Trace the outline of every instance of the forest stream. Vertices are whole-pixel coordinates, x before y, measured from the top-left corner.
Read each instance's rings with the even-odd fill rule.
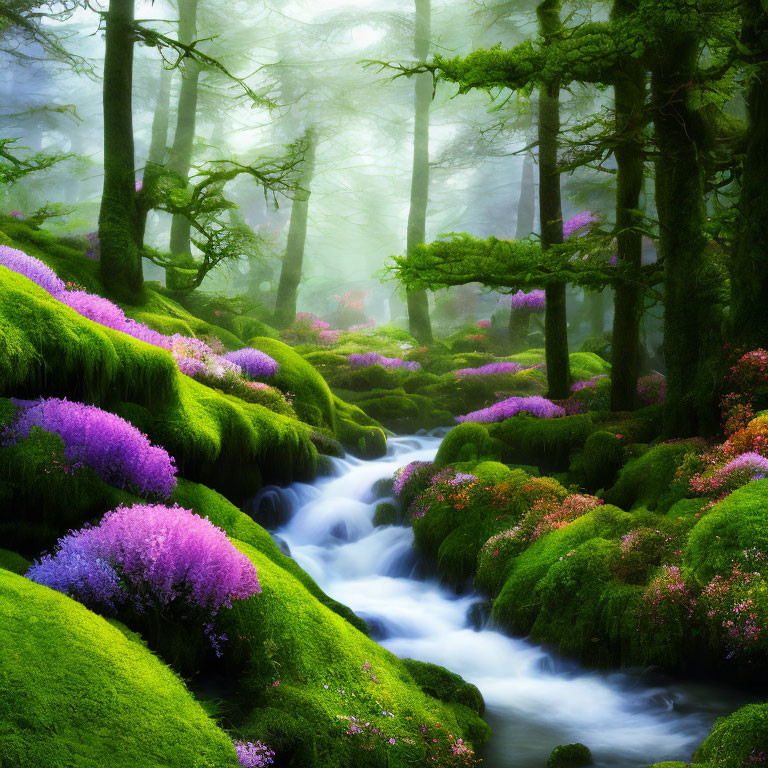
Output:
[[[379,460],[333,459],[333,476],[319,479],[314,485],[294,484],[286,488],[266,487],[252,503],[254,517],[282,515],[285,522],[274,532],[276,538],[329,595],[345,604],[368,621],[375,639],[400,657],[419,659],[444,666],[480,688],[486,703],[485,717],[494,731],[482,754],[486,768],[542,768],[554,746],[578,741],[590,746],[598,768],[633,768],[659,761],[687,759],[707,735],[717,715],[728,714],[744,703],[744,695],[710,684],[663,680],[652,672],[589,671],[526,640],[507,636],[485,626],[482,596],[471,594],[457,595],[428,575],[413,546],[412,528],[405,526],[374,526],[375,484],[409,462],[433,460],[441,440],[432,436],[391,437],[387,455]]]

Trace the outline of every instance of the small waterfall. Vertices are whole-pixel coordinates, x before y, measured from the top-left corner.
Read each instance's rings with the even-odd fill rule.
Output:
[[[333,474],[310,485],[296,484],[288,488],[265,488],[248,509],[258,521],[273,529],[284,547],[330,596],[345,604],[368,621],[376,640],[399,656],[419,659],[445,666],[480,687],[494,734],[482,754],[487,768],[543,768],[553,747],[579,741],[589,746],[600,768],[635,768],[666,760],[689,760],[718,715],[729,712],[742,703],[735,695],[712,685],[674,682],[650,686],[637,674],[590,672],[525,640],[510,637],[484,627],[483,599],[476,595],[457,596],[436,581],[419,578],[411,528],[404,526],[373,527],[374,485],[410,461],[434,459],[440,441],[438,437],[420,436],[390,439],[387,457],[367,462],[351,458],[333,460]]]

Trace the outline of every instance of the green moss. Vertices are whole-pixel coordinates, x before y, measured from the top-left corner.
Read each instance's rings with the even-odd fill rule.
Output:
[[[710,735],[694,756],[695,761],[704,762],[712,768],[739,768],[750,764],[750,758],[768,749],[768,704],[751,704],[740,709],[732,715],[718,719],[715,723]]]
[[[32,563],[17,553],[4,549],[0,549],[0,569],[4,569],[13,573],[20,575],[24,575]]]
[[[603,506],[590,512],[561,529],[553,531],[537,540],[515,558],[503,587],[493,606],[493,619],[501,626],[514,632],[526,634],[530,632],[539,614],[541,603],[537,595],[537,588],[546,577],[551,567],[565,560],[570,552],[593,539],[606,540],[616,539],[633,527],[634,521],[631,515],[615,507]]]
[[[212,722],[186,689],[180,679],[145,648],[100,617],[64,595],[0,569],[0,722],[0,749],[4,762],[17,768],[77,766],[81,768],[157,768],[158,764],[168,768],[223,768],[238,765],[231,739]]]
[[[606,492],[605,498],[608,502],[627,509],[637,506],[644,506],[655,510],[669,492],[676,471],[686,454],[692,451],[701,450],[701,446],[696,443],[680,442],[682,443],[662,444],[655,446],[638,458],[629,461],[621,471],[615,485]]]
[[[768,553],[768,479],[752,482],[733,492],[701,518],[691,531],[684,553],[686,562],[692,569],[699,583],[705,585],[717,574],[725,576],[731,572],[733,562],[741,559],[744,551],[754,549],[759,552]]]
[[[598,355],[592,352],[576,352],[569,355],[571,375],[574,381],[579,381],[588,380],[598,375],[610,375],[611,371],[611,365],[604,359]]]
[[[397,507],[393,504],[389,502],[380,502],[376,507],[372,525],[377,526],[394,525],[398,523],[400,519],[400,514]]]
[[[573,743],[575,744],[562,745],[555,748],[548,759],[546,768],[581,768],[592,765],[593,761],[591,753],[588,747],[580,743]]]
[[[466,422],[453,428],[442,441],[435,459],[435,464],[441,468],[456,462],[477,461],[484,458],[491,459],[503,458],[505,453],[505,445],[498,440],[492,439],[487,426],[471,422]]]
[[[280,367],[278,374],[269,382],[286,393],[292,393],[295,410],[300,419],[314,426],[329,429],[334,434],[336,430],[336,417],[332,394],[326,382],[317,370],[290,347],[278,340],[262,337],[250,339],[248,345],[260,350],[269,355],[279,363]]]
[[[461,704],[482,716],[484,712],[485,706],[481,693],[476,686],[468,683],[459,676],[440,666],[417,660],[406,659],[402,661],[417,683],[425,693],[444,702]]]
[[[596,428],[589,414],[549,419],[543,419],[522,415],[488,426],[489,434],[503,443],[505,447],[504,454],[508,462],[527,464],[534,463],[538,466],[542,474],[552,474],[567,471],[571,454],[584,445],[588,437]]]
[[[336,396],[332,397],[337,416],[337,438],[342,445],[354,455],[366,459],[374,459],[386,454],[386,435],[381,426],[358,407],[345,402]]]
[[[256,599],[240,601],[222,618],[223,630],[238,641],[232,650],[247,662],[242,692],[243,700],[258,707],[271,707],[311,723],[316,737],[317,765],[345,768],[351,765],[377,765],[383,756],[385,765],[401,768],[424,760],[424,746],[418,734],[419,723],[441,722],[449,732],[478,742],[487,736],[487,728],[472,710],[460,703],[446,703],[424,693],[405,663],[382,648],[312,598],[300,582],[261,553],[242,542],[234,542],[256,565],[263,591]],[[369,721],[398,743],[391,745],[384,739],[375,739],[371,750],[365,749],[366,742],[345,736],[351,716]],[[381,714],[382,710],[394,713],[394,719]],[[402,739],[414,739],[413,745]]]
[[[393,392],[383,391],[372,391],[363,398],[355,400],[355,404],[371,417],[393,432],[401,434],[411,434],[420,430],[429,430],[442,426],[447,426],[453,424],[453,416],[448,412],[435,407],[435,403],[432,399],[420,395],[408,394],[401,388]]]
[[[245,722],[236,730],[240,739],[254,743],[258,741],[268,745],[279,757],[280,765],[298,768],[310,768],[317,765],[317,749],[313,725],[303,717],[272,707],[264,707],[252,710]]]
[[[614,432],[599,430],[590,435],[585,442],[583,449],[572,458],[569,472],[569,476],[572,481],[586,490],[593,493],[598,490],[613,485],[623,460],[623,452],[621,440],[617,439]]]

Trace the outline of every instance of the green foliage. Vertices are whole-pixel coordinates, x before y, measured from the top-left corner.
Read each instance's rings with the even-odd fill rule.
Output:
[[[616,484],[606,492],[605,497],[609,503],[628,509],[638,506],[643,506],[653,509],[665,506],[661,503],[667,495],[677,470],[686,454],[696,450],[700,451],[701,446],[695,443],[680,442],[654,446],[641,456],[628,462],[619,474]]]
[[[578,485],[591,493],[610,486],[614,483],[623,461],[623,452],[621,440],[617,439],[614,433],[602,430],[594,432],[587,438],[581,451],[573,456],[569,471],[569,478]]]
[[[707,583],[717,574],[727,576],[731,571],[733,563],[742,559],[742,553],[749,549],[765,554],[768,550],[768,479],[752,482],[733,492],[701,518],[691,531],[685,551],[685,559],[692,569],[698,581],[703,585]]]
[[[114,625],[63,595],[0,568],[0,711],[3,730],[0,736],[0,753],[8,764],[18,768],[61,767],[76,765],[83,768],[156,768],[159,764],[171,768],[235,768],[238,762],[230,738],[214,724],[184,686],[181,680],[145,648],[139,637]]]
[[[435,465],[442,468],[456,462],[477,461],[484,458],[491,459],[503,459],[505,451],[505,447],[503,443],[491,437],[489,430],[485,425],[469,422],[465,422],[453,428],[446,436],[441,443],[435,461]]]
[[[377,458],[386,454],[386,435],[381,426],[373,419],[368,416],[358,407],[347,403],[334,395],[333,400],[337,416],[337,437],[340,443],[355,456],[368,459]]]
[[[569,356],[571,375],[574,381],[588,380],[599,375],[605,375],[610,376],[611,370],[611,365],[598,355],[592,352],[586,352],[585,351],[572,353]]]
[[[694,761],[703,762],[712,768],[741,768],[759,760],[750,760],[750,758],[759,758],[761,752],[765,755],[768,744],[768,704],[752,704],[741,708],[731,715],[717,719],[710,735],[694,755]]]

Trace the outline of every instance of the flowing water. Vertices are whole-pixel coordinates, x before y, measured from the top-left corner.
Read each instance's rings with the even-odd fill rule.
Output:
[[[445,666],[479,687],[487,704],[486,718],[494,732],[482,755],[486,768],[542,768],[554,746],[579,741],[590,747],[597,765],[606,768],[635,768],[662,760],[689,760],[694,749],[704,740],[716,716],[732,711],[743,702],[736,694],[713,685],[650,680],[648,675],[587,671],[526,640],[510,637],[482,626],[482,599],[475,595],[457,596],[420,568],[410,527],[403,526],[373,527],[374,484],[408,462],[433,459],[441,439],[434,437],[390,438],[388,455],[380,460],[333,459],[334,476],[323,478],[312,485],[296,484],[286,489],[266,488],[252,504],[254,518],[276,528],[276,538],[329,595],[347,605],[369,622],[376,640],[399,656],[424,660]]]

